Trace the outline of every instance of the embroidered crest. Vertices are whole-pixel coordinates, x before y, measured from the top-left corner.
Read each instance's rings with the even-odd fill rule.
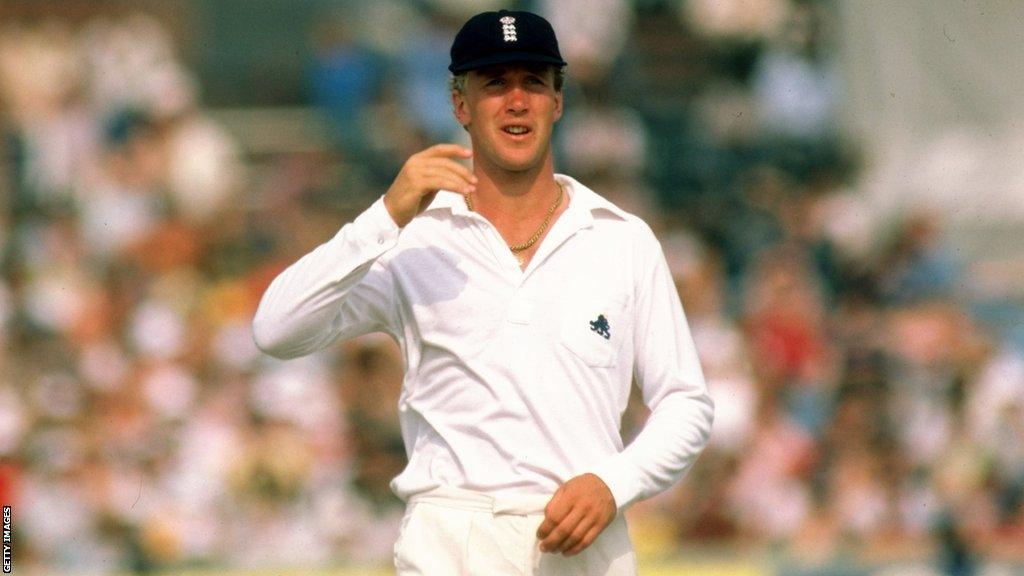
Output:
[[[610,339],[610,326],[605,316],[601,313],[596,320],[589,322],[591,330],[608,340]]]
[[[504,16],[498,20],[502,25],[502,30],[505,43],[506,42],[513,42],[517,41],[517,31],[515,25],[515,18],[511,16]]]

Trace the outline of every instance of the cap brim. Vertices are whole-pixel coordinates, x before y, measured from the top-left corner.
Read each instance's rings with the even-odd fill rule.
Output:
[[[566,62],[558,58],[529,52],[501,52],[463,63],[458,66],[449,66],[449,70],[455,74],[476,70],[485,67],[494,65],[520,63],[530,63],[547,64],[555,66],[567,66]]]

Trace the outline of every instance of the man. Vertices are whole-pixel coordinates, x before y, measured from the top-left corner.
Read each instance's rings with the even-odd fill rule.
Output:
[[[400,343],[407,371],[398,408],[409,464],[392,482],[392,489],[409,503],[394,557],[399,574],[636,574],[635,560],[621,513],[629,504],[668,488],[688,470],[708,440],[713,412],[686,322],[660,247],[649,227],[571,178],[554,173],[550,142],[553,125],[562,116],[562,60],[549,22],[528,12],[481,13],[465,23],[451,46],[452,98],[455,118],[469,133],[473,151],[451,144],[440,144],[410,157],[384,196],[335,236],[283,272],[268,288],[254,320],[255,339],[262,350],[282,358],[304,355],[338,340],[383,330]],[[645,427],[625,450],[618,430],[634,376],[652,413]],[[473,158],[471,171],[458,161]]]

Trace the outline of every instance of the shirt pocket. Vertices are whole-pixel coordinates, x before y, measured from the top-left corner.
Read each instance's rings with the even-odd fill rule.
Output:
[[[623,340],[630,331],[626,310],[626,301],[624,297],[605,297],[601,298],[580,298],[564,302],[560,336],[561,343],[580,359],[589,366],[606,368],[615,366]]]

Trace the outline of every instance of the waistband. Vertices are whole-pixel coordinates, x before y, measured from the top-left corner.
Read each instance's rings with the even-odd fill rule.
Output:
[[[514,515],[535,515],[542,514],[551,496],[539,495],[493,496],[478,492],[449,486],[442,486],[412,496],[409,500],[410,506],[420,503],[426,503],[456,509],[489,512],[495,515],[505,514]]]

